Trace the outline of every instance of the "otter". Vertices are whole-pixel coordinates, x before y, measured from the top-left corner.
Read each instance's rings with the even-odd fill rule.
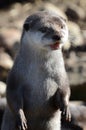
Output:
[[[8,77],[7,86],[6,96],[7,100],[7,106],[3,119],[2,128],[1,130],[35,130],[60,130],[61,113],[62,113],[68,121],[71,117],[69,109],[69,105],[70,92],[69,83],[65,68],[64,63],[62,52],[62,47],[68,38],[68,29],[66,23],[66,21],[60,16],[52,12],[44,11],[39,11],[29,16],[25,21],[23,27],[23,32],[21,38],[20,50],[15,60],[14,64],[10,73]]]

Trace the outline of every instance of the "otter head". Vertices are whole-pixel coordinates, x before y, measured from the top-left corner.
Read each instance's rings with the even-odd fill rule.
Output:
[[[24,28],[23,39],[26,43],[27,44],[30,46],[36,47],[38,48],[50,50],[54,50],[58,49],[65,43],[68,38],[68,29],[66,23],[66,22],[63,18],[58,15],[51,12],[43,11],[39,11],[41,12],[38,12],[28,17],[25,22],[23,28]]]

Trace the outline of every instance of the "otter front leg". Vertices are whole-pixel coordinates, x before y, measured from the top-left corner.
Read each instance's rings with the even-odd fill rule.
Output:
[[[11,95],[10,103],[12,104],[9,104],[10,109],[15,119],[15,129],[20,130],[26,130],[27,128],[27,122],[25,117],[24,112],[21,106],[21,103],[17,104],[18,102],[13,101],[16,103],[11,102],[11,101],[13,97]],[[8,102],[9,102],[9,101],[8,100]],[[19,107],[19,105],[20,105],[20,106]]]
[[[9,108],[11,112],[14,117],[15,121],[15,129],[20,130],[26,130],[27,128],[27,124],[23,109],[23,98],[22,89],[18,87],[15,87],[15,90],[10,87],[10,84],[7,88],[7,96],[6,94],[7,98],[7,101]]]
[[[56,93],[56,103],[58,107],[62,112],[62,115],[65,116],[66,120],[70,121],[71,120],[71,116],[69,108],[69,98],[70,94],[69,93],[71,92],[67,93],[63,91],[59,88]],[[68,91],[69,91],[69,90],[68,89]]]
[[[26,120],[24,112],[22,108],[20,106],[19,108],[16,106],[12,106],[12,103],[10,107],[10,108],[13,115],[15,119],[15,129],[20,130],[26,130],[27,128],[27,120]],[[14,104],[13,103],[13,105],[14,105]]]

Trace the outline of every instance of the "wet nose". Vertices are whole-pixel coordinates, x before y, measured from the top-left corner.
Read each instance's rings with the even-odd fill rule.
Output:
[[[62,38],[60,36],[56,35],[55,35],[51,38],[54,40],[60,40]]]

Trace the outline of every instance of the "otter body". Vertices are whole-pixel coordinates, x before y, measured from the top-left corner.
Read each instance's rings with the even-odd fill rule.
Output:
[[[60,130],[61,111],[64,116],[65,114],[66,119],[70,119],[70,115],[68,105],[70,94],[69,84],[64,65],[63,56],[62,57],[61,47],[67,39],[68,32],[67,27],[65,21],[61,17],[49,12],[43,11],[45,12],[39,12],[35,14],[28,17],[25,22],[21,40],[21,44],[19,52],[12,69],[8,78],[7,87],[7,100],[8,106],[5,112],[2,125],[2,129],[0,130],[18,130],[16,129],[23,130]]]

